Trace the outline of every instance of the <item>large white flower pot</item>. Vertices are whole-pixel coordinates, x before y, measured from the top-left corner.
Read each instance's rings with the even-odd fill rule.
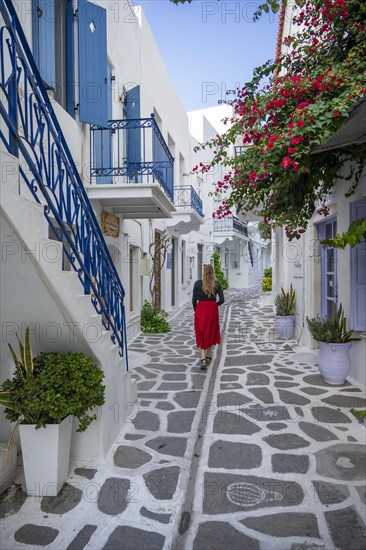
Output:
[[[275,316],[275,327],[279,334],[281,339],[286,340],[293,339],[295,332],[295,319],[294,315],[290,315],[286,316]]]
[[[16,468],[17,458],[17,445],[13,442],[9,450],[7,448],[7,443],[1,443],[0,446],[0,494],[9,488],[13,480]]]
[[[318,342],[319,346],[319,351],[318,366],[324,381],[330,384],[336,385],[340,385],[344,383],[351,368],[351,360],[349,354],[349,350],[352,344],[348,342],[346,343],[330,343]]]
[[[34,425],[20,425],[19,427],[26,487],[27,494],[33,496],[56,496],[61,489],[67,478],[68,473],[72,428],[73,426],[72,417],[66,417],[61,424],[47,425],[46,428],[40,428],[36,430]]]

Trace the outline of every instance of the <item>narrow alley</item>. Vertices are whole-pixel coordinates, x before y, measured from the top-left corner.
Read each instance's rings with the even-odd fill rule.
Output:
[[[349,412],[352,407],[365,407],[366,399],[360,388],[347,383],[340,387],[330,386],[322,382],[317,366],[295,353],[296,341],[277,341],[273,326],[273,307],[261,305],[259,290],[253,289],[226,292],[226,303],[221,308],[222,346],[217,349],[207,372],[201,371],[193,331],[193,312],[190,302],[171,315],[172,332],[164,335],[140,335],[130,346],[130,351],[144,352],[147,362],[135,368],[138,388],[138,402],[115,414],[124,414],[126,429],[119,436],[105,462],[72,464],[67,484],[57,497],[28,497],[21,491],[21,467],[15,484],[2,501],[2,549],[9,550],[48,548],[54,550],[248,550],[362,549],[365,541],[365,427]]]

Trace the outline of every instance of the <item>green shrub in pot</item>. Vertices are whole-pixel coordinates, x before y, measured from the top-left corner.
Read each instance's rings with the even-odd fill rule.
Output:
[[[27,327],[24,344],[19,341],[19,359],[9,344],[15,365],[13,377],[4,381],[0,391],[0,404],[4,406],[4,412],[7,419],[13,422],[24,424],[34,424],[37,428],[44,427],[48,424],[58,424],[69,415],[73,416],[79,420],[77,431],[81,432],[85,431],[92,421],[96,419],[96,414],[91,412],[92,407],[104,405],[104,387],[103,382],[104,374],[100,367],[94,364],[91,358],[81,353],[70,352],[64,353],[44,352],[33,358],[29,340],[29,330]]]

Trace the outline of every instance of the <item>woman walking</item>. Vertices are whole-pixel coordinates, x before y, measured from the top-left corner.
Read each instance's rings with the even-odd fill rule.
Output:
[[[220,332],[218,306],[224,303],[224,296],[222,288],[215,277],[213,266],[209,264],[204,266],[202,276],[202,280],[198,280],[194,283],[192,302],[194,310],[194,326],[197,346],[200,350],[200,363],[201,369],[206,369],[212,358],[212,346],[220,343]]]

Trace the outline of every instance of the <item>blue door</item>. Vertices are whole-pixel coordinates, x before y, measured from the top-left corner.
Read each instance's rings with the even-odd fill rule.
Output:
[[[93,149],[94,147],[93,156],[95,168],[104,169],[108,175],[96,176],[96,184],[112,184],[113,182],[112,172],[113,168],[112,151],[112,130],[108,128],[101,128],[94,132]],[[107,69],[108,93],[108,119],[112,120],[112,69],[109,63]]]
[[[127,91],[126,96],[126,117],[128,120],[135,119],[137,124],[132,124],[130,128],[127,129],[126,136],[126,154],[127,174],[129,178],[136,182],[140,181],[139,173],[141,162],[141,129],[138,122],[141,117],[140,110],[140,86],[136,86]]]
[[[329,319],[333,317],[334,311],[337,306],[338,300],[337,262],[337,249],[321,245],[321,316]],[[336,218],[332,218],[318,225],[318,236],[319,240],[334,238],[337,231],[337,223]]]
[[[351,248],[351,284],[350,288],[351,294],[351,312],[350,310],[351,327],[353,330],[366,331],[366,244],[364,238],[359,244]],[[350,203],[350,217],[351,221],[358,220],[366,217],[366,199]]]

